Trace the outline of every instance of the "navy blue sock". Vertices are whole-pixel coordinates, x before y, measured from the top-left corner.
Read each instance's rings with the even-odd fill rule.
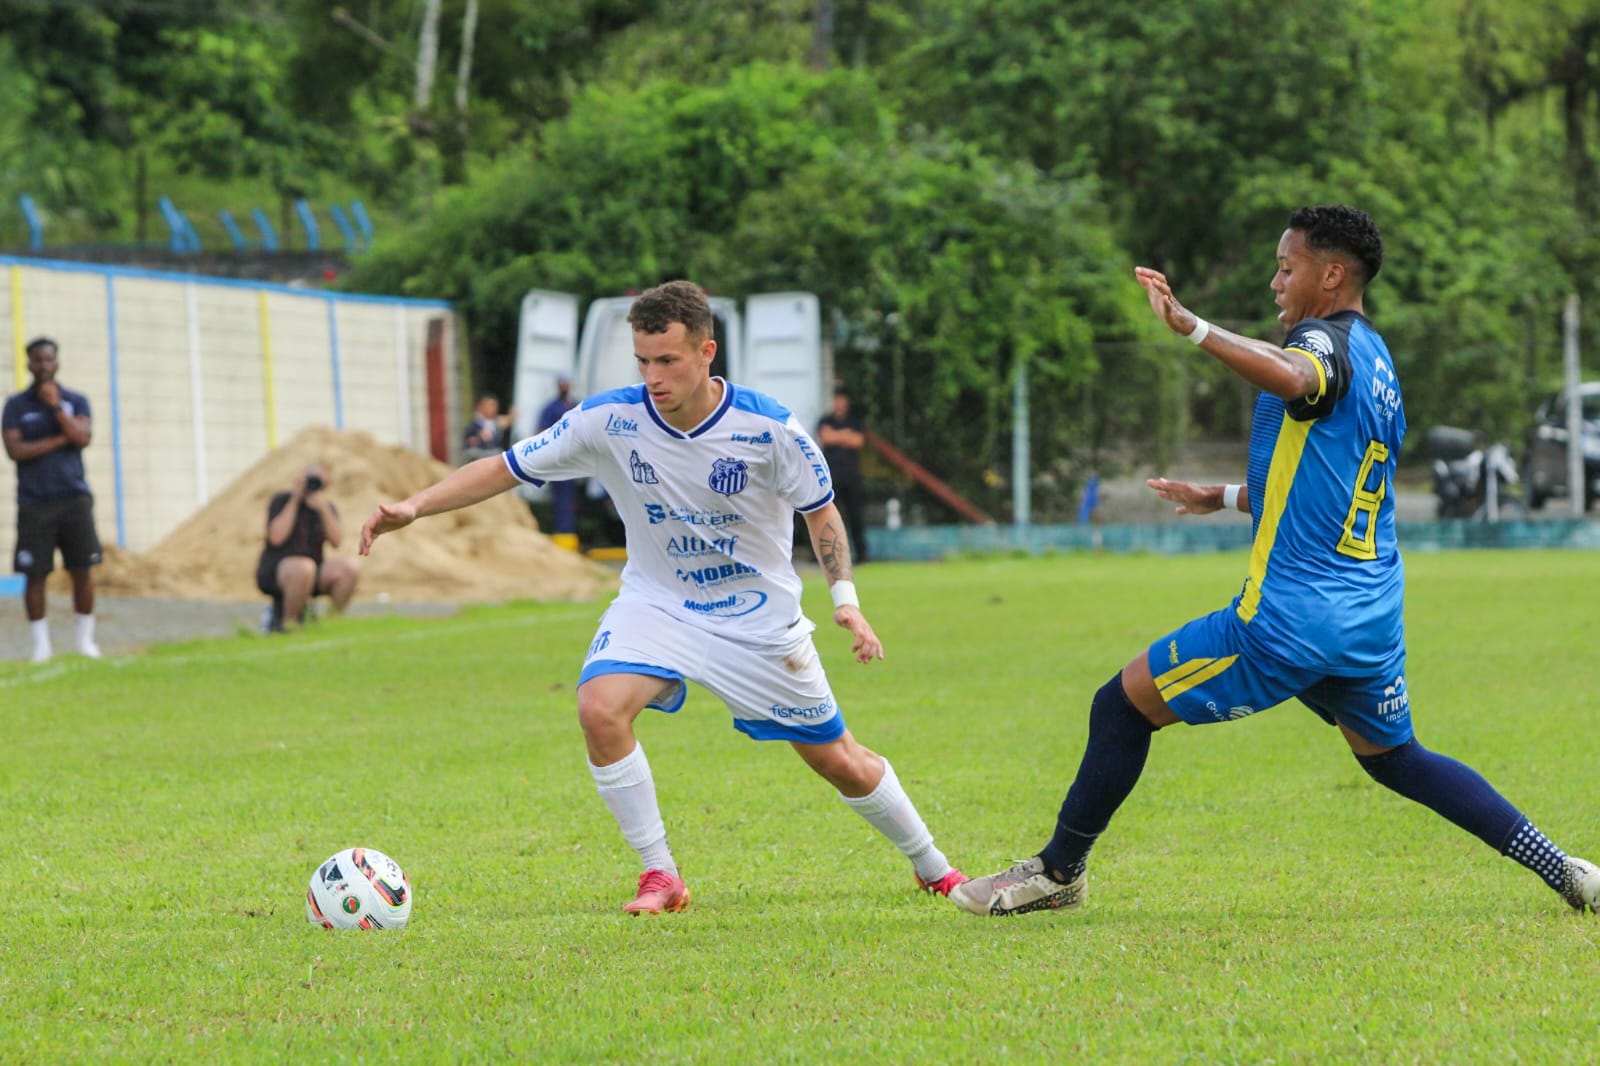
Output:
[[[1140,778],[1156,729],[1126,697],[1119,673],[1097,691],[1091,705],[1088,742],[1078,772],[1061,807],[1054,836],[1039,854],[1050,874],[1058,880],[1071,881],[1084,871],[1088,852]]]
[[[1561,891],[1565,855],[1549,841],[1475,770],[1449,757],[1426,750],[1414,739],[1379,756],[1356,756],[1363,769],[1380,784],[1423,805],[1540,875],[1552,888]]]

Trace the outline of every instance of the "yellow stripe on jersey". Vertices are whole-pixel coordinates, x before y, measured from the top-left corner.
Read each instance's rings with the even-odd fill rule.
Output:
[[[1207,658],[1190,660],[1158,676],[1154,681],[1163,699],[1169,702],[1198,685],[1218,675],[1230,667],[1238,659],[1237,654],[1220,658]]]
[[[1249,623],[1258,611],[1262,584],[1266,576],[1271,552],[1311,427],[1314,423],[1297,421],[1284,414],[1277,438],[1263,495],[1263,511],[1253,547],[1248,574],[1237,612],[1242,622]]]
[[[1320,401],[1326,393],[1327,385],[1326,371],[1321,360],[1312,353],[1304,349],[1296,347],[1289,347],[1284,350],[1305,355],[1314,367],[1318,381],[1318,388],[1315,395],[1306,399],[1309,405],[1314,406]]]

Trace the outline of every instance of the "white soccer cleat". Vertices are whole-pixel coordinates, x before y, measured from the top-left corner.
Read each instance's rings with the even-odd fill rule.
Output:
[[[1565,859],[1563,884],[1561,895],[1572,908],[1579,913],[1600,912],[1600,867],[1583,859],[1569,856]]]
[[[32,663],[39,664],[50,662],[53,653],[51,646],[47,644],[41,645],[36,644],[32,652],[30,659]]]
[[[102,652],[96,643],[92,641],[79,642],[78,651],[82,656],[93,659],[100,659],[102,656]]]
[[[1069,883],[1063,884],[1052,879],[1046,874],[1043,861],[1036,856],[998,873],[967,881],[950,890],[949,898],[970,913],[989,916],[1008,916],[1043,910],[1068,909],[1080,906],[1086,898],[1086,871]]]

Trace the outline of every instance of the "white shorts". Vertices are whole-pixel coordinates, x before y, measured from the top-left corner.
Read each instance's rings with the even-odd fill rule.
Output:
[[[606,674],[638,674],[678,681],[675,690],[648,705],[672,714],[684,705],[687,695],[684,679],[696,681],[724,701],[732,714],[734,727],[754,739],[825,744],[843,735],[846,725],[830,688],[808,626],[792,644],[776,647],[759,647],[736,643],[682,622],[646,605],[613,604],[601,619],[580,676],[579,684]]]

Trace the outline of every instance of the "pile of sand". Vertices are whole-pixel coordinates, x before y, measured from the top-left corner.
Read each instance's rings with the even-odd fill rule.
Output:
[[[380,503],[403,499],[447,474],[450,467],[397,445],[381,445],[370,434],[311,427],[268,454],[147,553],[138,554],[107,548],[104,564],[95,571],[96,589],[108,595],[216,600],[248,600],[261,598],[253,582],[257,561],[264,542],[267,506],[273,494],[288,490],[308,465],[319,461],[327,467],[330,494],[345,527],[342,547],[326,551],[330,556],[356,555],[360,526]],[[524,501],[508,492],[470,508],[426,518],[405,529],[380,538],[364,562],[356,600],[388,599],[397,602],[477,602],[519,599],[578,600],[599,596],[616,586],[615,572],[552,543],[538,528]]]

